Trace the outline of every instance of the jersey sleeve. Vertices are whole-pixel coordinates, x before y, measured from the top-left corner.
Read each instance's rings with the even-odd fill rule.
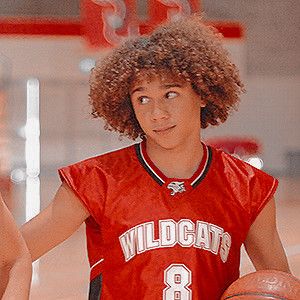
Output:
[[[253,176],[251,176],[249,184],[250,202],[250,219],[252,224],[256,218],[263,209],[267,203],[271,200],[275,193],[278,186],[278,180],[270,175],[260,170],[254,168]]]
[[[77,196],[85,206],[91,215],[97,223],[100,223],[103,212],[106,192],[106,180],[99,166],[95,165],[95,163],[83,161],[75,164],[60,168],[58,171],[61,180],[66,183]]]

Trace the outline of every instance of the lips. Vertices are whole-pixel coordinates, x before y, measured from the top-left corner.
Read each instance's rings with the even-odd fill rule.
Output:
[[[167,132],[176,127],[176,125],[172,125],[174,126],[166,126],[155,129],[152,130],[157,133],[162,133]]]

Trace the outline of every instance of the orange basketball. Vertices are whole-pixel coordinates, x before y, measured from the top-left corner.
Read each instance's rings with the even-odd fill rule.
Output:
[[[229,300],[251,300],[258,299],[279,300],[300,300],[300,280],[290,274],[284,272],[272,270],[263,270],[255,272],[246,275],[238,279],[230,285],[223,295],[221,300],[231,299]]]

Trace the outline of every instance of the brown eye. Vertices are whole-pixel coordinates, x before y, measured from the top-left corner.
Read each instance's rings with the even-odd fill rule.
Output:
[[[142,104],[146,104],[151,100],[149,98],[145,96],[142,96],[138,98],[138,101]]]
[[[166,98],[168,99],[172,99],[177,97],[178,95],[178,93],[173,91],[168,92],[166,94]]]

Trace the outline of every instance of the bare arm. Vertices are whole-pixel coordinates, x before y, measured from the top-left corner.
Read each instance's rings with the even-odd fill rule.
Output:
[[[28,299],[32,272],[32,266],[29,252],[23,239],[9,211],[0,196],[0,299],[17,299],[19,300]]]
[[[21,227],[21,231],[31,255],[33,261],[37,259],[44,254],[65,240],[75,232],[90,214],[85,207],[77,197],[65,183],[63,183],[58,190],[53,200],[49,206],[35,217]]]
[[[290,272],[287,259],[281,242],[278,233],[276,225],[276,216],[275,201],[273,197],[269,202],[264,208],[258,216],[250,228],[245,243],[244,241],[245,248],[256,270],[267,269],[271,269],[278,270],[291,273]]]

